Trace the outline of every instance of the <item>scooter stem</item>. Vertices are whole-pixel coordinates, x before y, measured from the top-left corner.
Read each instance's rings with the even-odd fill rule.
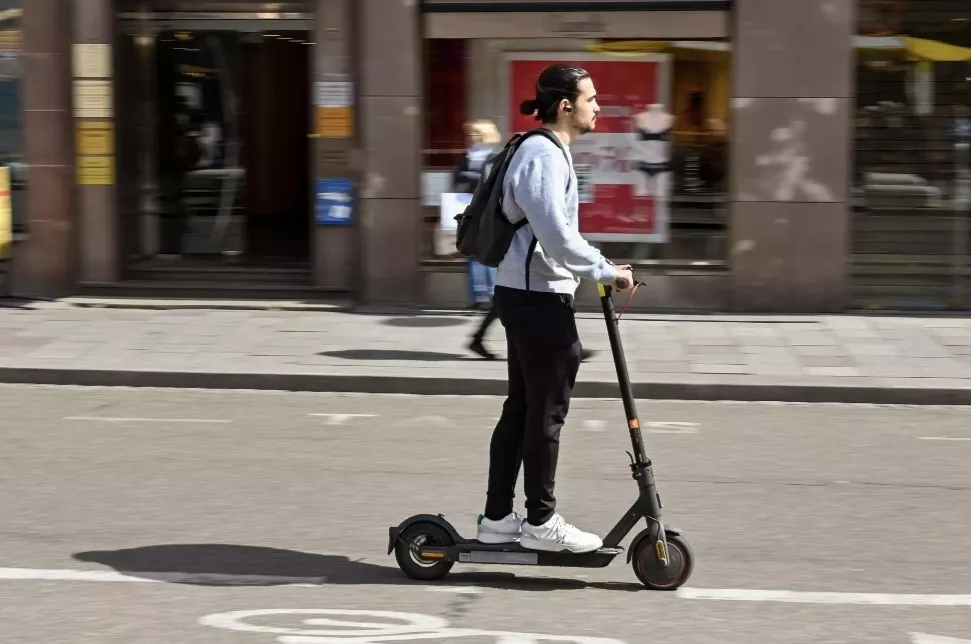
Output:
[[[634,459],[636,464],[645,464],[649,462],[647,457],[636,409],[634,396],[631,385],[619,331],[619,325],[612,299],[612,288],[606,285],[598,284],[598,288],[607,329],[608,336],[628,425],[634,453]]]

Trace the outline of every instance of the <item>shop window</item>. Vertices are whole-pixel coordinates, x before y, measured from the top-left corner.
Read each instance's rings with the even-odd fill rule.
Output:
[[[11,202],[13,221],[13,233],[20,234],[26,232],[25,221],[25,197],[27,174],[27,167],[25,162],[21,108],[23,87],[22,22],[22,12],[23,0],[0,0],[0,165],[9,169],[11,188]]]
[[[441,230],[440,194],[454,192],[453,173],[468,146],[464,125],[475,120],[489,120],[498,128],[501,140],[539,123],[517,114],[519,102],[530,97],[537,72],[550,62],[572,62],[591,71],[602,109],[597,131],[579,138],[571,149],[581,188],[581,232],[614,261],[682,266],[722,266],[725,259],[728,178],[727,155],[730,91],[730,44],[723,41],[610,41],[557,38],[495,40],[426,39],[424,61],[426,130],[422,184],[426,227],[425,260],[460,261],[454,252],[454,240]],[[666,131],[661,140],[639,136],[639,129]]]
[[[855,305],[870,308],[968,308],[971,304],[969,276],[969,216],[971,212],[971,11],[966,0],[937,0],[930,6],[917,0],[862,0],[856,40],[856,100],[854,126],[855,149],[852,182],[853,227],[852,232],[852,292]]]
[[[428,72],[425,76],[425,111],[426,117],[424,167],[431,169],[448,169],[458,163],[466,144],[463,125],[466,114],[466,64],[467,50],[466,41],[459,39],[430,39],[425,41],[425,54]]]

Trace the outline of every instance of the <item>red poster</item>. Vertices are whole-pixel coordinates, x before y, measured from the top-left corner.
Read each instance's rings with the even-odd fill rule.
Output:
[[[664,243],[667,239],[669,198],[672,182],[669,168],[670,142],[666,136],[650,136],[664,130],[654,124],[669,122],[667,56],[655,54],[621,58],[597,54],[529,53],[509,53],[507,57],[509,85],[510,134],[531,129],[541,124],[533,118],[519,113],[520,102],[534,97],[536,79],[544,68],[553,63],[575,64],[584,68],[591,74],[601,111],[597,119],[596,130],[577,138],[571,146],[580,195],[579,226],[581,234],[590,241],[615,241]],[[641,134],[642,130],[650,134],[646,137]]]

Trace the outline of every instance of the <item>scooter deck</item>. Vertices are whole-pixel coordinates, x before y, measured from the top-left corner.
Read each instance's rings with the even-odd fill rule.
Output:
[[[517,543],[493,544],[485,544],[473,539],[462,539],[453,545],[445,547],[437,546],[419,547],[418,552],[419,556],[430,559],[440,559],[456,563],[524,565],[597,568],[606,567],[618,555],[624,552],[623,548],[601,548],[594,552],[581,553],[541,551],[528,549]]]

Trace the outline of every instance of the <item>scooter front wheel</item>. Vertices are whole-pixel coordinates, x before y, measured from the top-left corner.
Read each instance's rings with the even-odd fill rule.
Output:
[[[646,588],[653,590],[675,590],[684,584],[690,576],[693,570],[693,553],[686,539],[679,535],[667,535],[666,540],[667,544],[668,564],[664,565],[659,557],[656,542],[649,539],[641,539],[632,555],[632,566],[636,576]]]
[[[440,559],[430,559],[420,556],[421,547],[431,546],[444,547],[452,545],[452,540],[446,531],[434,524],[425,522],[410,526],[399,536],[395,549],[395,554],[398,565],[407,575],[415,579],[424,581],[437,580],[446,576],[454,564]]]

